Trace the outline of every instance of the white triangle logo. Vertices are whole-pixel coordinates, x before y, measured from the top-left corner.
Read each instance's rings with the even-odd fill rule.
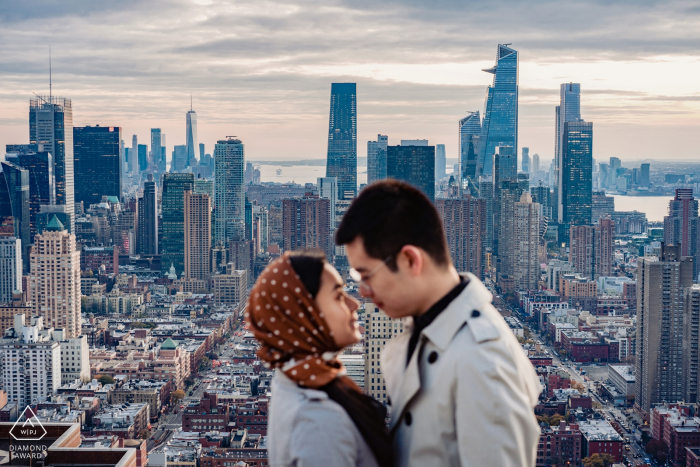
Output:
[[[16,441],[37,441],[42,439],[47,433],[45,429],[32,410],[28,405],[22,413],[9,432]]]

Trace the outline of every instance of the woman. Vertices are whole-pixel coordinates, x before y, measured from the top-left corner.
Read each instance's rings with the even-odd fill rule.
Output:
[[[322,467],[335,466],[387,467],[394,464],[391,443],[384,421],[385,411],[382,405],[365,395],[345,374],[344,367],[337,358],[338,351],[361,340],[357,318],[358,302],[345,293],[341,277],[321,253],[295,252],[284,254],[265,269],[251,291],[246,319],[252,331],[260,342],[259,358],[276,369],[272,385],[271,407],[268,422],[268,452],[271,467]]]

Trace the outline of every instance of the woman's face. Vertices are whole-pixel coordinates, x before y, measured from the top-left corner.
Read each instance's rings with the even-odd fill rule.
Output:
[[[344,292],[342,279],[337,271],[332,265],[325,263],[321,278],[320,288],[316,297],[317,304],[329,328],[336,345],[342,348],[357,343],[362,339],[359,329],[357,310],[359,306],[358,302]]]

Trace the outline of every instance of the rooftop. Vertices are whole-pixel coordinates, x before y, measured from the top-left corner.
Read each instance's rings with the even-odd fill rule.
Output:
[[[598,420],[590,419],[579,422],[579,427],[582,434],[586,437],[588,441],[622,441],[622,438],[607,420]]]

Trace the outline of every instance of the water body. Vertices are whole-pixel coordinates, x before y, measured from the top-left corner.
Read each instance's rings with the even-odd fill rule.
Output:
[[[615,202],[615,211],[637,211],[646,213],[648,221],[663,222],[663,218],[667,215],[669,202],[673,198],[670,196],[633,196],[613,195]]]
[[[316,184],[318,177],[324,177],[326,173],[326,169],[325,165],[270,165],[265,164],[259,165],[261,173],[261,182],[268,182],[285,183],[294,182],[303,185],[306,183],[312,183]],[[358,184],[365,184],[367,179],[366,167],[358,166]],[[250,161],[256,166],[255,161]],[[277,170],[281,170],[278,176]]]

